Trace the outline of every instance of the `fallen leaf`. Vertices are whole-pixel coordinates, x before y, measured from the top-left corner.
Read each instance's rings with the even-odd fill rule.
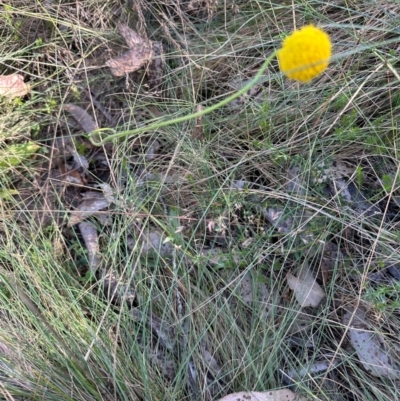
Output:
[[[82,221],[78,226],[85,244],[88,254],[88,258],[89,268],[92,273],[95,273],[101,262],[100,255],[98,234],[97,230],[94,225],[88,222]]]
[[[121,23],[118,28],[119,32],[124,38],[129,48],[129,50],[117,58],[113,58],[106,62],[106,65],[110,68],[112,75],[119,77],[135,71],[153,60],[153,51],[151,43],[140,36],[126,25]]]
[[[67,226],[71,227],[83,221],[97,212],[108,207],[111,203],[106,198],[103,194],[96,192],[89,192],[82,194],[85,198],[74,211],[71,211],[71,216]]]
[[[6,75],[0,76],[0,96],[5,96],[11,99],[17,97],[26,95],[30,91],[30,87],[28,84],[24,83],[24,79],[22,75],[18,74],[12,74],[10,75]]]
[[[84,175],[80,173],[77,169],[74,169],[66,163],[61,160],[57,169],[53,169],[50,173],[49,178],[54,181],[58,183],[62,183],[64,185],[69,185],[69,184],[73,185],[82,186],[87,184],[87,180]]]
[[[220,399],[219,401],[308,401],[305,397],[298,396],[297,394],[288,389],[283,389],[279,390],[260,392],[239,392],[230,394]]]
[[[80,154],[72,147],[71,147],[68,149],[72,156],[74,161],[74,163],[73,167],[76,169],[81,169],[86,172],[89,168],[89,162],[86,157]]]
[[[280,232],[288,234],[293,230],[293,220],[289,217],[285,219],[282,219],[284,211],[284,208],[271,208],[267,209],[262,209],[262,212],[267,221],[272,225]]]
[[[288,272],[286,277],[290,289],[294,291],[295,298],[301,307],[305,307],[310,306],[314,307],[318,306],[321,301],[325,296],[324,290],[321,287],[316,281],[314,277],[308,268],[309,267],[303,267],[298,278],[289,272]]]
[[[139,35],[125,24],[122,23],[118,25],[118,30],[119,32],[126,42],[129,48],[132,49],[136,47],[134,46],[141,46],[148,45],[148,42],[146,41]]]
[[[328,357],[326,360],[320,361],[316,361],[310,365],[301,366],[296,369],[289,370],[288,373],[283,373],[293,381],[297,380],[301,380],[303,378],[323,372],[325,372],[329,369],[330,370],[335,369],[339,362],[338,360],[330,360]]]
[[[70,113],[80,126],[85,133],[90,133],[93,131],[97,130],[99,128],[97,124],[89,114],[85,110],[78,106],[71,104],[66,104],[62,106],[62,108]]]
[[[400,379],[400,361],[397,355],[391,351],[389,346],[381,335],[369,329],[370,325],[367,320],[366,313],[362,308],[347,307],[342,319],[343,324],[349,327],[348,331],[351,344],[355,350],[358,358],[366,371],[377,377],[386,377],[390,379],[396,380]]]

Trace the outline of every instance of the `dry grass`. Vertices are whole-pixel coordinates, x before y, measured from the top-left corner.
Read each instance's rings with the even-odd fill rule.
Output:
[[[317,1],[282,2],[256,1],[125,2],[100,0],[73,2],[58,0],[31,3],[19,0],[2,5],[1,75],[20,71],[32,85],[32,93],[21,101],[2,101],[0,124],[4,144],[33,139],[42,146],[40,153],[16,167],[0,171],[3,188],[19,193],[11,197],[2,192],[0,271],[1,276],[0,371],[2,396],[8,400],[213,400],[235,391],[261,391],[288,386],[314,400],[393,400],[399,398],[397,380],[375,377],[364,369],[349,343],[346,325],[342,324],[343,306],[359,304],[368,309],[370,330],[381,335],[398,356],[399,281],[383,282],[382,268],[398,263],[398,145],[399,76],[397,72],[399,11],[397,4],[370,1],[325,3]],[[335,57],[326,73],[309,85],[299,85],[282,78],[276,61],[250,94],[204,118],[150,132],[97,149],[89,144],[79,124],[62,107],[70,102],[85,109],[101,128],[129,129],[156,117],[188,114],[219,101],[239,89],[256,74],[266,56],[279,46],[285,34],[312,21],[325,27],[333,40]],[[90,181],[72,188],[53,172],[62,164],[57,145],[58,138],[67,138],[91,160],[90,176],[109,183],[118,202],[103,213],[109,220],[93,219],[98,231],[103,266],[136,289],[135,306],[110,302],[89,274],[86,250],[79,229],[66,226],[68,211],[78,206],[82,192],[94,189]],[[162,87],[149,88],[145,69],[121,78],[112,77],[104,62],[127,49],[115,28],[123,22],[151,40],[163,42],[166,60]],[[337,196],[326,195],[326,184],[314,181],[332,161],[346,162],[353,172],[350,178],[383,213],[376,219],[361,217]],[[318,308],[300,308],[287,287],[286,273],[310,266],[328,296]],[[295,222],[287,231],[279,230],[265,217],[268,208],[276,208]],[[289,168],[298,167],[297,179],[304,192],[287,191]],[[310,367],[319,360],[328,360],[334,368],[311,375]],[[148,239],[153,232],[161,233],[160,252],[151,252]],[[303,366],[307,369],[291,382],[284,373],[300,371]],[[335,244],[328,269],[326,243]],[[311,241],[304,245],[302,228],[306,228]]]

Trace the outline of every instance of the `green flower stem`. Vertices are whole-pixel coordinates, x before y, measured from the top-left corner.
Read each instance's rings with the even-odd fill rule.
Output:
[[[115,132],[98,141],[96,141],[93,137],[99,138],[102,131],[109,131],[109,128],[103,129],[99,129],[87,134],[89,139],[93,145],[100,146],[115,139],[122,138],[129,135],[138,134],[147,131],[158,129],[169,125],[176,124],[201,117],[214,111],[222,107],[236,99],[247,92],[249,90],[257,83],[269,65],[272,60],[277,54],[277,50],[275,50],[264,62],[259,70],[252,80],[241,89],[230,96],[215,104],[198,112],[164,121],[157,121],[151,124],[131,130],[120,132],[111,131]]]

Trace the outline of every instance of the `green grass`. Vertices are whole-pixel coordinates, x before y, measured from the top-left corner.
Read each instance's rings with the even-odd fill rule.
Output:
[[[399,4],[380,1],[337,2],[305,1],[273,3],[269,1],[205,2],[188,11],[181,2],[134,2],[132,9],[106,0],[79,2],[53,1],[46,4],[17,0],[10,6],[0,2],[1,42],[0,74],[22,73],[33,89],[24,99],[0,99],[0,146],[5,150],[34,141],[40,147],[34,155],[25,152],[19,163],[0,167],[1,193],[0,246],[0,392],[8,400],[216,400],[232,392],[273,390],[290,385],[285,373],[306,368],[289,388],[314,400],[392,400],[400,398],[395,381],[366,373],[349,343],[341,317],[343,305],[359,303],[369,310],[370,330],[381,334],[398,355],[399,281],[370,280],[387,265],[398,263],[399,144],[398,46]],[[168,119],[196,112],[198,104],[208,108],[237,91],[253,78],[267,56],[280,46],[283,36],[311,21],[326,28],[334,44],[334,59],[325,74],[308,85],[300,85],[283,78],[274,60],[253,93],[202,117],[202,138],[193,138],[198,120],[187,121],[115,140],[106,151],[92,147],[78,123],[61,107],[68,102],[80,106],[95,118],[99,127],[130,131],[159,114]],[[93,189],[87,183],[80,187],[65,186],[53,174],[64,162],[57,152],[56,138],[73,138],[72,144],[91,161],[91,173],[104,161],[116,202],[103,215],[88,219],[98,228],[102,266],[136,291],[135,308],[128,302],[111,303],[98,281],[88,271],[88,255],[78,227],[67,227],[68,212],[78,205],[81,193]],[[143,71],[115,79],[104,65],[114,51],[124,51],[124,43],[114,29],[120,21],[166,46],[165,76],[160,94],[148,89]],[[354,169],[351,179],[368,201],[378,204],[388,217],[362,217],[340,196],[327,195],[323,169],[334,161],[344,161]],[[301,309],[286,284],[287,271],[296,274],[308,265],[328,295],[319,307]],[[293,222],[286,231],[278,228],[265,215],[273,207]],[[333,361],[335,369],[311,374],[311,366],[318,360]],[[287,190],[289,168],[298,167],[297,190]],[[156,250],[149,241],[151,232],[160,236]],[[327,263],[326,243],[336,244]],[[107,116],[85,92],[88,88]]]

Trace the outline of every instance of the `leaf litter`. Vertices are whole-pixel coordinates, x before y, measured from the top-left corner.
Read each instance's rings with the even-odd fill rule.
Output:
[[[281,389],[283,390],[279,390],[260,392],[243,392],[233,393],[226,396],[218,400],[220,401],[307,401],[307,398],[303,397],[299,397],[297,394],[290,390],[286,389]]]
[[[258,223],[247,224],[240,212],[224,221],[211,216],[209,227],[215,227],[202,236],[192,228],[199,222],[181,224],[174,234],[194,241],[186,248],[162,225],[156,223],[161,215],[169,216],[174,200],[174,185],[179,180],[185,183],[186,175],[162,169],[163,138],[148,137],[133,140],[125,161],[126,169],[119,170],[110,165],[117,144],[101,151],[92,149],[84,135],[100,128],[88,111],[91,105],[67,103],[61,107],[71,114],[80,128],[73,141],[53,146],[58,162],[48,167],[48,178],[55,185],[51,193],[40,200],[45,202],[59,193],[59,200],[51,199],[51,210],[64,210],[70,217],[65,226],[70,231],[78,229],[87,252],[87,269],[93,274],[108,299],[120,305],[129,303],[131,316],[138,326],[146,323],[156,340],[148,354],[168,381],[174,381],[184,354],[188,354],[188,393],[192,396],[206,390],[219,396],[228,391],[229,373],[218,349],[224,346],[206,330],[193,353],[190,342],[191,326],[189,317],[197,310],[197,305],[186,302],[184,291],[177,290],[172,298],[177,306],[178,321],[154,308],[144,311],[140,303],[135,305],[136,299],[143,300],[129,278],[106,263],[107,246],[101,237],[109,234],[108,226],[118,221],[118,215],[113,209],[123,208],[125,215],[134,214],[136,227],[125,231],[127,254],[138,260],[163,265],[161,276],[165,276],[177,258],[184,261],[190,274],[197,278],[202,269],[218,274],[218,284],[209,284],[229,300],[224,304],[233,311],[239,309],[239,303],[248,314],[244,317],[235,316],[237,326],[247,326],[253,316],[266,321],[275,329],[284,324],[283,312],[287,307],[283,290],[285,277],[300,310],[286,330],[283,342],[288,349],[276,371],[286,372],[290,384],[307,376],[313,379],[321,373],[330,373],[346,363],[346,358],[334,358],[323,349],[332,345],[328,343],[318,344],[318,337],[313,330],[319,318],[315,309],[320,307],[337,308],[326,300],[324,288],[330,286],[335,271],[349,255],[334,237],[322,241],[313,226],[315,210],[305,208],[300,211],[293,201],[269,203],[257,196],[257,189],[270,193],[268,188],[259,187],[252,191],[253,180],[245,174],[229,195],[248,192],[242,199],[246,213],[254,216]],[[358,360],[366,372],[378,377],[399,379],[397,362],[391,346],[367,324],[365,313],[350,309],[344,314],[342,322],[348,329],[348,337]],[[130,49],[120,56],[111,59],[106,63],[114,77],[128,76],[141,68],[146,69],[150,87],[160,86],[164,72],[163,45],[138,34],[126,25],[120,24],[118,30]],[[345,171],[338,161],[323,171],[326,189],[358,215],[363,214],[367,217],[379,214],[379,206],[368,201],[368,196],[349,180],[355,168]],[[278,241],[294,239],[291,246],[282,241],[282,253],[257,255],[257,263],[249,264],[246,248],[252,249],[259,226]],[[312,182],[302,176],[302,169],[297,165],[289,167],[285,175],[284,195],[301,197],[309,195]],[[289,389],[263,392],[243,392],[230,394],[219,400],[306,400],[300,394]],[[140,202],[126,203],[124,197],[128,180],[135,181],[135,195]],[[191,138],[205,140],[205,121],[198,119]],[[239,108],[251,98],[263,99],[262,86],[258,85],[241,103],[230,105]],[[296,254],[303,244],[307,246],[306,256],[300,262]],[[314,352],[318,360],[303,360],[298,356]],[[269,276],[278,281],[282,288],[277,288],[268,281]],[[274,273],[272,267],[277,259],[281,265]],[[111,187],[109,182],[117,177],[118,185]],[[154,209],[149,213],[147,207],[150,198]],[[181,272],[176,268],[171,276],[177,278]],[[367,352],[361,343],[366,343],[373,354]],[[213,303],[213,294],[205,303]],[[289,256],[282,262],[283,252]],[[300,363],[293,369],[293,360]],[[112,188],[122,196],[117,198]],[[338,317],[331,320],[338,325]],[[166,185],[159,191],[160,183]],[[246,226],[242,233],[240,225]],[[77,137],[84,140],[76,143]],[[158,301],[145,299],[150,303]],[[199,382],[206,383],[202,388]],[[265,235],[263,241],[269,241]]]
[[[303,263],[297,276],[288,271],[286,276],[289,287],[293,292],[300,308],[317,308],[327,297],[322,287],[317,281],[316,275],[307,264]],[[128,240],[128,247],[142,257],[156,258],[160,257],[170,259],[179,251],[166,237],[161,231],[152,229],[146,230],[141,228],[138,233],[133,232],[132,238]],[[239,286],[229,286],[230,291],[235,291],[243,303],[249,307],[261,303],[267,304],[271,302],[278,306],[281,302],[278,294],[271,295],[275,292],[248,272],[239,281]],[[166,350],[174,355],[174,360],[179,359],[178,344],[186,344],[186,336],[179,337],[171,327],[154,313],[147,317],[149,326],[157,337],[161,346]],[[293,381],[305,376],[333,372],[339,364],[339,360],[330,355],[319,353],[319,360],[305,363],[307,367],[301,366],[295,369],[280,369],[285,377]],[[214,380],[209,383],[209,391],[213,394],[217,394],[223,387],[222,380],[214,379],[223,376],[223,370],[213,355],[208,349],[211,344],[204,340],[200,348],[201,358],[213,372]],[[290,345],[299,348],[308,348],[313,349],[318,340],[308,329],[313,325],[312,317],[305,329],[297,319],[293,320],[301,325],[299,329],[289,331],[287,340]],[[111,197],[108,202],[103,195],[95,192],[94,199],[100,200],[98,204],[90,197],[94,195],[89,192],[86,199],[78,206],[77,211],[90,212],[82,215],[86,218],[94,215],[96,211],[108,208],[115,200]],[[299,224],[299,220],[290,219],[280,220],[284,210],[272,212],[271,208],[267,213],[263,212],[268,222],[275,227],[277,232],[288,234],[293,232],[295,224]],[[334,267],[329,259],[333,259],[337,264],[340,252],[334,243],[327,242],[323,248],[321,259],[327,266],[324,270],[324,282],[328,281]],[[156,347],[149,357],[158,365],[163,359],[166,364],[159,366],[165,377],[172,377],[176,371],[176,364],[169,359],[165,359],[161,356],[166,352]],[[120,302],[124,300],[123,292],[129,293],[132,299],[137,295],[132,287],[121,286],[121,280],[115,277],[110,282],[108,292],[118,293]],[[226,256],[220,257],[224,252],[224,247],[215,247],[210,249],[212,257],[208,262],[215,266],[220,266],[227,262]],[[195,382],[199,374],[198,365],[192,356],[189,362],[190,387],[193,394],[197,393]],[[396,371],[389,366],[391,362],[383,354],[379,354],[374,350],[381,363],[387,363],[386,367],[381,368],[380,374],[393,378],[398,378]],[[96,240],[92,243],[94,251],[89,252],[89,264],[96,267],[99,263],[93,255],[98,255],[99,250]],[[280,393],[257,393],[261,400],[280,399]],[[299,232],[301,243],[314,243],[313,234]],[[356,348],[361,363],[370,371],[368,364],[372,361]],[[143,314],[135,307],[132,311],[136,321],[143,321]],[[300,223],[306,232],[310,214],[305,214],[305,220],[301,218]],[[298,179],[295,187],[291,186],[290,190],[301,191],[302,185]],[[357,335],[350,327],[349,332],[351,344]],[[242,393],[247,397],[255,397],[254,393]],[[216,228],[216,224],[209,225],[211,232]],[[86,204],[87,200],[93,202],[94,208]],[[236,256],[236,263],[240,263],[240,257]],[[290,397],[298,397],[293,392]],[[236,305],[231,303],[231,307],[235,309]],[[317,251],[313,251],[310,255],[315,255]],[[303,331],[306,337],[300,335]],[[106,283],[103,288],[107,291]],[[204,254],[208,251],[200,250]],[[218,386],[212,389],[211,385]],[[268,307],[264,312],[268,313]],[[240,397],[240,393],[234,395]],[[90,247],[87,243],[88,252]],[[264,318],[269,316],[265,313]],[[117,290],[122,288],[122,292]]]
[[[107,225],[101,217],[113,217],[112,206],[126,207],[116,196],[108,183],[97,180],[96,183],[86,184],[75,195],[74,206],[69,207],[68,228],[78,227],[87,251],[88,269],[95,277],[105,297],[116,304],[136,305],[138,294],[131,281],[105,264],[98,228],[99,224]],[[133,319],[137,322],[145,321],[156,337],[157,343],[148,353],[149,359],[155,364],[166,379],[171,380],[176,374],[182,347],[188,347],[188,334],[178,334],[172,325],[155,313],[145,316],[138,306],[131,308]],[[274,287],[268,286],[262,275],[248,272],[240,278],[225,276],[226,282],[233,281],[224,289],[234,295],[228,303],[234,311],[238,306],[236,298],[250,310],[263,310],[262,318],[272,323],[275,311],[268,305],[278,306],[279,313],[275,316],[280,317],[283,299]],[[225,373],[213,350],[217,345],[205,335],[202,343],[198,345],[198,356],[190,356],[188,370],[190,391],[194,394],[200,392],[196,380],[205,375],[209,394],[222,394]],[[182,252],[161,229],[148,225],[143,227],[140,221],[138,228],[127,233],[127,249],[136,253],[138,258],[165,259],[170,261]],[[257,210],[277,233],[289,235],[296,231],[299,244],[315,244],[315,234],[309,230],[313,215],[311,211],[303,212],[300,218],[287,217],[287,208],[274,206],[268,208],[257,206]],[[289,270],[286,276],[287,282],[300,308],[317,308],[327,296],[318,280],[318,274],[304,262],[296,275]],[[135,151],[141,153],[143,157],[131,157],[136,166],[140,164],[137,189],[163,179],[161,175],[152,173],[151,162],[158,160],[159,144],[153,141],[145,141],[143,147],[134,147]],[[318,351],[318,361],[306,362],[297,368],[281,366],[280,370],[290,383],[307,375],[316,375],[336,369],[341,362]],[[91,156],[84,156],[71,141],[64,141],[58,148],[61,159],[70,161],[57,165],[64,170],[77,171],[85,178],[96,173],[91,162]],[[237,265],[241,265],[242,255],[240,251],[228,251],[225,245],[218,245],[209,247],[196,247],[198,254],[203,256],[206,264],[222,270],[233,261]],[[312,332],[313,317],[304,329],[298,317],[293,320],[293,328],[287,331],[286,344],[297,349],[314,349],[318,339]],[[323,282],[327,286],[336,264],[343,256],[335,243],[327,241],[321,250],[309,248],[309,259],[320,253]],[[386,353],[379,353],[371,345],[379,359],[373,359],[355,346],[356,352],[366,371],[391,378],[399,378]],[[82,108],[70,104],[63,109],[71,113],[85,133],[98,128],[92,117]],[[297,393],[281,393],[277,392],[251,393],[236,393],[231,396],[265,400],[279,400],[282,395],[289,399],[296,399]],[[289,172],[288,192],[302,194],[306,185],[301,179],[299,169],[294,169]],[[208,221],[209,235],[221,228],[222,236],[229,232],[230,226],[218,221]],[[352,325],[348,331],[351,343],[357,338]],[[244,191],[246,185],[233,185],[231,191]],[[67,192],[71,186],[70,179],[65,179]],[[370,340],[365,331],[362,335],[362,340]],[[181,226],[177,233],[185,232],[186,226]],[[257,199],[250,195],[251,203],[258,203]],[[105,160],[112,149],[105,149]],[[378,365],[378,370],[371,370],[370,365]],[[104,158],[97,155],[96,160]],[[300,328],[295,329],[297,322]]]
[[[69,227],[71,227],[90,217],[107,208],[111,205],[110,200],[105,197],[103,193],[91,191],[81,193],[84,199],[80,203],[76,209],[70,212],[71,215],[68,224]]]
[[[294,276],[291,272],[288,272],[286,277],[289,287],[293,291],[297,301],[301,307],[317,307],[323,299],[325,297],[325,293],[321,286],[317,283],[315,278],[307,266],[303,266],[298,277]]]
[[[98,129],[99,128],[97,124],[94,120],[89,114],[88,112],[79,106],[72,104],[64,104],[61,108],[69,112],[74,118],[80,126],[84,132],[89,133]]]
[[[359,360],[364,367],[366,371],[377,377],[386,377],[393,380],[400,380],[400,356],[384,339],[382,335],[370,329],[372,326],[368,321],[366,311],[361,307],[355,308],[351,306],[346,306],[342,320],[343,324],[347,326],[351,344],[355,350]]]
[[[4,96],[7,98],[12,99],[16,97],[21,97],[27,95],[30,91],[30,86],[24,82],[24,77],[19,74],[12,74],[8,75],[0,75],[0,96]]]
[[[151,86],[156,86],[160,84],[163,73],[163,51],[161,43],[154,42],[144,38],[139,35],[125,24],[118,24],[118,31],[127,43],[129,50],[122,54],[121,56],[108,60],[106,64],[110,69],[112,74],[117,77],[124,76],[135,71],[148,64],[150,73],[149,80]]]

